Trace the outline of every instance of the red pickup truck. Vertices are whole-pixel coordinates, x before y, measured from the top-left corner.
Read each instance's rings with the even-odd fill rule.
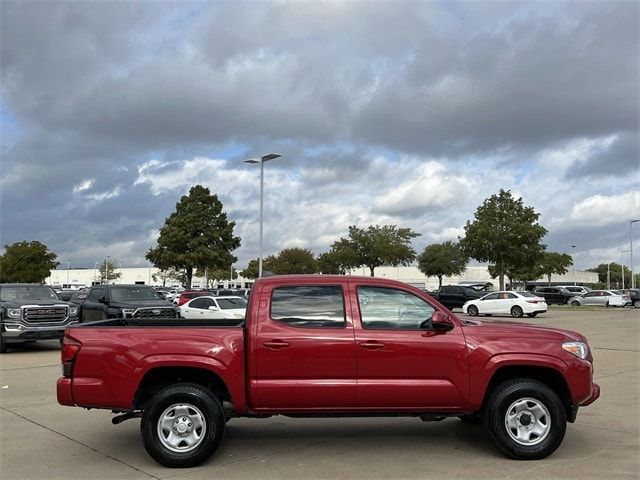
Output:
[[[63,405],[110,409],[117,414],[112,423],[139,416],[145,449],[157,462],[170,467],[193,467],[210,457],[219,445],[227,422],[231,417],[302,416],[415,416],[427,421],[453,416],[472,421],[483,421],[491,441],[507,456],[518,459],[540,459],[554,452],[563,440],[567,422],[574,422],[578,408],[598,399],[600,388],[592,382],[592,357],[586,339],[576,332],[517,323],[460,319],[426,294],[406,284],[378,277],[322,276],[276,276],[257,280],[251,293],[245,320],[237,323],[175,319],[112,319],[67,328],[62,349],[63,377],[57,381],[57,399]]]

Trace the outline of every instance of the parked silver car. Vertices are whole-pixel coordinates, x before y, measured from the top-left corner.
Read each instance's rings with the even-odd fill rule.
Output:
[[[577,296],[570,299],[568,303],[573,306],[588,305],[595,305],[607,307],[624,307],[626,303],[626,299],[622,296],[608,290],[594,290],[581,296]]]

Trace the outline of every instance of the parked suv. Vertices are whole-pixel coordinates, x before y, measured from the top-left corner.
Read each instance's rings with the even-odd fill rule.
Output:
[[[544,297],[547,304],[561,304],[559,305],[567,304],[569,300],[576,296],[578,293],[571,292],[563,287],[540,287],[535,289],[534,294],[540,297]]]
[[[478,299],[484,296],[487,292],[478,290],[469,286],[459,285],[450,285],[446,286],[443,286],[435,292],[427,292],[433,297],[446,307],[450,309],[457,307],[461,307],[468,301]]]
[[[0,284],[0,353],[6,353],[9,344],[21,343],[47,339],[62,339],[66,327],[79,321],[78,306],[70,302],[60,300],[54,290],[50,286],[35,284]]]
[[[113,318],[177,318],[177,312],[173,305],[165,299],[150,286],[138,285],[96,285],[91,288],[82,306],[82,315],[83,321],[89,321]]]

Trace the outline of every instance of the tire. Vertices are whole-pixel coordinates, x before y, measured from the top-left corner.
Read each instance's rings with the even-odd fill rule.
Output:
[[[610,308],[610,306],[609,302],[606,302],[605,306],[606,308]]]
[[[640,300],[636,300],[634,301],[633,302],[633,307],[635,308],[639,308],[640,310]]]
[[[520,318],[523,317],[523,309],[519,306],[516,305],[511,308],[511,315],[514,317]]]
[[[537,316],[537,312],[532,312],[534,313],[527,313],[527,315],[529,318],[533,318]]]
[[[3,339],[1,333],[0,336],[0,354],[2,354],[7,353],[8,349],[8,345],[7,344]]]
[[[581,305],[579,301],[575,300],[571,302],[571,306],[579,306]]]
[[[213,394],[199,385],[185,383],[169,386],[156,393],[145,408],[140,427],[145,448],[151,457],[164,466],[175,468],[195,467],[211,457],[218,447],[223,436],[225,424],[225,417],[221,404]]]
[[[470,305],[467,309],[467,313],[471,316],[477,316],[479,312],[478,308],[474,305]]]
[[[565,434],[567,421],[565,408],[556,393],[543,383],[530,379],[514,379],[501,384],[492,392],[485,410],[485,428],[493,444],[509,458],[527,460],[543,459],[553,453],[561,444]]]

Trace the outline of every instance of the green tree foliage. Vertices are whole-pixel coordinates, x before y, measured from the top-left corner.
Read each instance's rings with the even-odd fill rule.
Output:
[[[252,259],[250,261],[245,269],[243,269],[243,276],[246,278],[250,279],[254,279],[258,278],[259,272],[259,259]]]
[[[184,272],[179,271],[173,268],[169,268],[162,270],[160,270],[152,275],[153,282],[161,282],[163,287],[165,287],[167,282],[174,280],[181,285],[183,285],[185,281],[185,276]]]
[[[573,261],[571,255],[555,252],[543,252],[541,255],[537,266],[540,273],[547,276],[548,284],[551,285],[551,277],[553,274],[562,275],[568,272],[568,268],[573,265]]]
[[[465,269],[468,262],[468,258],[459,244],[451,241],[447,241],[443,243],[428,245],[417,258],[419,270],[427,276],[437,276],[439,281],[439,287],[442,287],[442,280],[443,276],[451,276],[461,274]]]
[[[121,272],[118,266],[117,260],[113,259],[105,259],[98,265],[98,272],[99,276],[98,280],[100,284],[107,284],[121,277]]]
[[[265,260],[264,269],[279,275],[290,274],[311,274],[316,273],[317,269],[316,261],[313,254],[310,250],[295,247],[282,250],[277,255],[268,257]]]
[[[524,206],[522,198],[514,199],[511,192],[501,189],[498,194],[493,195],[485,200],[476,210],[474,221],[467,221],[465,227],[465,238],[460,241],[467,255],[482,262],[489,262],[499,279],[500,289],[504,289],[504,276],[511,271],[525,272],[533,268],[545,246],[540,242],[548,231],[538,223],[539,214],[531,207]]]
[[[227,269],[237,260],[231,253],[240,246],[240,238],[233,235],[235,222],[229,221],[217,196],[210,193],[209,189],[197,184],[189,190],[189,194],[182,197],[176,205],[176,209],[166,220],[160,231],[157,246],[147,251],[146,258],[160,269],[173,268],[186,271],[186,288],[190,288],[194,270],[198,268],[219,269]]]
[[[349,259],[344,259],[340,252],[332,248],[332,249],[319,255],[316,260],[318,272],[324,274],[335,274],[344,275],[350,267],[349,266]]]
[[[56,261],[57,257],[55,253],[49,251],[47,246],[40,242],[35,241],[22,241],[5,245],[5,250],[4,254],[0,256],[0,282],[31,283],[42,283],[50,274],[51,270],[55,269],[60,263]]]
[[[630,269],[617,263],[612,262],[609,267],[611,288],[622,288],[622,277],[623,269],[624,267],[625,288],[631,288],[631,273]],[[599,281],[606,286],[607,276],[607,264],[603,263],[593,268],[588,269],[588,271],[597,273]],[[640,285],[639,281],[640,276],[636,276],[636,286]]]
[[[342,238],[333,244],[332,249],[339,254],[341,258],[349,268],[364,266],[369,268],[372,277],[376,267],[383,266],[391,266],[408,265],[416,258],[416,254],[411,245],[411,239],[421,235],[408,228],[399,228],[395,225],[369,226],[366,230],[353,226],[349,226],[349,233],[347,238]]]

